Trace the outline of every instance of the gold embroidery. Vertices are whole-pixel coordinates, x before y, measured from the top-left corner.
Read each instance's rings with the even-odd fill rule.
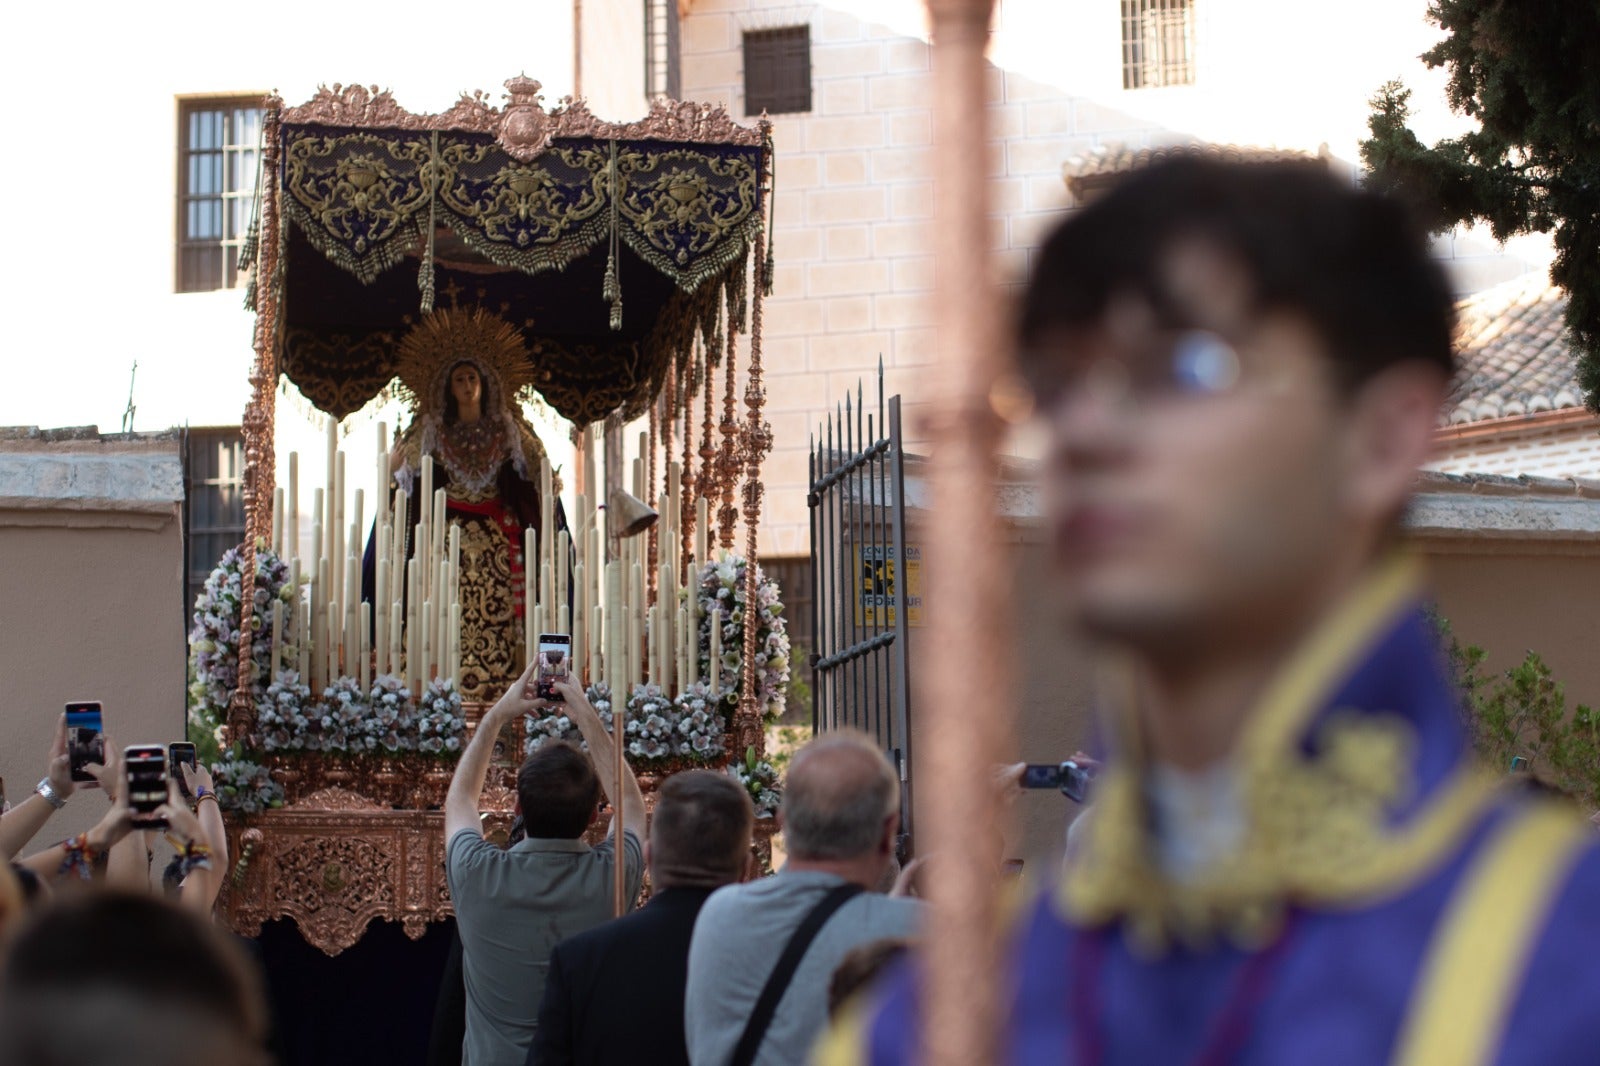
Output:
[[[1397,561],[1382,568],[1337,612],[1286,668],[1248,724],[1236,755],[1247,834],[1236,855],[1205,878],[1179,884],[1154,868],[1137,766],[1113,766],[1099,783],[1095,810],[1082,851],[1067,866],[1056,899],[1074,920],[1095,926],[1123,917],[1131,946],[1144,953],[1158,954],[1174,942],[1202,948],[1223,937],[1248,950],[1269,941],[1279,928],[1288,904],[1347,907],[1412,882],[1443,858],[1495,798],[1495,784],[1475,769],[1462,769],[1438,787],[1422,809],[1399,827],[1389,825],[1393,812],[1413,796],[1413,727],[1395,715],[1346,712],[1331,715],[1317,733],[1309,755],[1298,750],[1307,723],[1384,625],[1412,602],[1417,575],[1409,564]]]
[[[461,649],[463,698],[470,700],[487,699],[491,693],[498,694],[520,671],[521,641],[514,608],[508,542],[503,532],[489,519],[473,515],[462,515],[451,518],[462,527],[462,566],[460,596],[462,620]]]

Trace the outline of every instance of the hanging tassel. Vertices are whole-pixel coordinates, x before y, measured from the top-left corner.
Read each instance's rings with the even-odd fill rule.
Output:
[[[764,262],[758,265],[761,275],[759,282],[762,295],[770,297],[773,293],[773,283],[775,271],[775,228],[776,180],[774,158],[770,124],[763,123],[766,127],[764,138],[764,161],[767,167],[769,176],[768,202],[768,215],[766,223],[766,254]]]
[[[619,200],[620,196],[618,154],[618,142],[613,138],[609,143],[610,149],[608,172],[608,194],[610,198],[610,237],[607,263],[602,290],[602,298],[610,302],[610,328],[614,331],[621,331],[623,322],[623,309],[618,264],[619,242]]]
[[[429,210],[425,253],[419,272],[419,287],[421,291],[421,312],[427,314],[434,310],[435,288],[435,257],[436,205],[434,167],[438,157],[439,145],[438,130],[432,133],[431,151],[428,163],[424,169],[424,186],[429,199]]]

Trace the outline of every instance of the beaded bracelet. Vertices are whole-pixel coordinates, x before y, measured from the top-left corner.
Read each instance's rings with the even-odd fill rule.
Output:
[[[58,874],[64,877],[76,873],[81,880],[90,880],[92,876],[93,866],[99,854],[88,844],[87,833],[80,833],[77,837],[64,840],[61,845],[64,853]]]
[[[192,841],[180,842],[169,836],[169,841],[177,851],[173,863],[179,877],[185,877],[195,869],[211,869],[211,849],[206,845]]]

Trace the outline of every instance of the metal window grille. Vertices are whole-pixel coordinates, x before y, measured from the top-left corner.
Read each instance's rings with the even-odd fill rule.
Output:
[[[743,40],[745,110],[747,115],[809,112],[812,108],[812,83],[810,29],[809,24],[771,29],[744,31]]]
[[[177,221],[177,292],[192,292],[231,288],[238,284],[238,255],[253,214],[257,178],[263,110],[251,102],[232,100],[199,100],[184,103],[180,109],[179,186]]]
[[[185,484],[184,544],[186,595],[184,615],[186,631],[194,603],[211,572],[223,555],[243,541],[245,526],[243,495],[244,454],[242,432],[239,427],[189,429],[184,450]]]
[[[1123,88],[1130,89],[1193,84],[1195,79],[1195,0],[1121,0]]]
[[[647,98],[665,97],[675,100],[682,98],[678,0],[644,0],[645,32],[645,86]]]

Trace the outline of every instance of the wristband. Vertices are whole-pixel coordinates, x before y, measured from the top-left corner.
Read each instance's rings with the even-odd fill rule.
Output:
[[[54,788],[47,777],[41,780],[36,787],[35,791],[50,804],[53,809],[60,810],[65,806],[66,800]]]
[[[201,786],[197,792],[195,803],[197,809],[200,802],[204,800],[210,800],[217,803],[220,809],[220,801],[214,791],[209,790]]]

